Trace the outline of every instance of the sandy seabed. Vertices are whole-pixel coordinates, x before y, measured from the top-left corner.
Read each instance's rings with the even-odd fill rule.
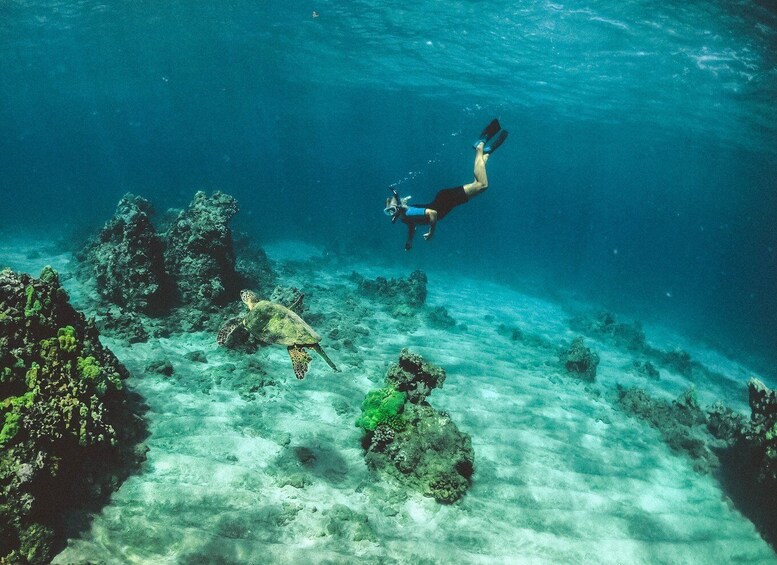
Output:
[[[129,478],[87,528],[56,557],[54,563],[481,563],[776,563],[777,555],[733,506],[713,476],[696,474],[688,457],[671,452],[655,429],[613,407],[615,385],[644,387],[653,396],[672,399],[694,383],[702,406],[720,400],[748,415],[744,384],[751,373],[743,366],[664,328],[646,327],[647,340],[656,347],[682,346],[698,361],[731,380],[698,384],[662,368],[660,380],[649,380],[633,372],[631,354],[608,343],[585,338],[601,359],[595,384],[585,383],[561,371],[556,350],[543,344],[567,344],[577,335],[568,328],[570,312],[559,304],[471,278],[429,271],[428,306],[444,306],[458,325],[449,331],[434,327],[424,317],[399,319],[357,295],[349,276],[354,270],[369,278],[406,276],[410,273],[366,264],[320,262],[320,249],[288,242],[265,248],[281,269],[281,284],[303,288],[309,310],[322,316],[341,311],[350,297],[348,324],[359,326],[351,347],[329,348],[325,331],[322,345],[343,371],[335,374],[316,356],[304,381],[295,379],[284,347],[269,347],[252,356],[219,347],[209,333],[184,334],[131,345],[106,337],[102,338],[133,374],[126,384],[145,398],[148,408],[148,459],[141,473]],[[472,487],[462,500],[446,507],[372,473],[365,467],[356,420],[365,394],[382,383],[384,372],[405,346],[446,370],[448,380],[428,398],[433,407],[448,412],[461,430],[471,435],[476,459]],[[75,260],[67,253],[32,251],[49,248],[44,242],[14,241],[1,245],[0,264],[37,275],[46,263],[58,270],[75,306],[89,314],[94,291],[72,275]],[[171,378],[145,371],[149,362],[171,360],[175,371]],[[501,323],[533,338],[516,341],[498,330]],[[191,351],[202,351],[207,362],[191,360]],[[739,398],[730,399],[732,389],[743,391]]]

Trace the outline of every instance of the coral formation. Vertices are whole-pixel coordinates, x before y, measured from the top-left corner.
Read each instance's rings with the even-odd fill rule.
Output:
[[[391,387],[406,394],[408,401],[417,404],[424,401],[434,388],[442,388],[446,377],[445,370],[427,362],[419,355],[410,352],[404,348],[400,355],[399,362],[390,366],[385,377],[385,382]]]
[[[115,214],[79,256],[94,276],[97,290],[108,301],[134,311],[155,312],[169,305],[169,282],[164,270],[163,245],[151,222],[151,216],[154,212],[149,202],[142,198],[128,193],[118,203]]]
[[[572,318],[569,323],[572,330],[596,337],[608,337],[617,345],[632,351],[639,351],[643,349],[646,343],[644,331],[639,323],[635,322],[631,324],[617,322],[615,316],[608,312],[602,312],[594,316],[579,315]]]
[[[560,361],[569,373],[574,373],[584,380],[591,382],[595,381],[596,371],[599,361],[599,356],[589,348],[585,347],[583,337],[576,337],[572,342],[568,350],[564,351],[560,354]]]
[[[777,391],[768,389],[759,379],[752,378],[748,383],[749,403],[752,411],[750,423],[745,433],[746,437],[755,451],[760,480],[771,483],[777,487],[777,478]]]
[[[695,470],[704,474],[719,466],[718,457],[709,449],[713,442],[708,430],[708,417],[699,406],[694,388],[689,389],[672,402],[652,398],[643,389],[617,387],[617,405],[628,414],[645,420],[661,433],[666,444],[674,451],[687,454],[692,460]]]
[[[0,273],[0,418],[2,425],[0,439],[0,561],[12,563],[45,563],[49,561],[57,536],[61,534],[59,520],[65,511],[103,501],[118,485],[144,454],[134,447],[145,433],[142,421],[137,417],[138,401],[123,387],[127,372],[111,351],[102,346],[95,325],[71,307],[56,272],[46,266],[39,279],[5,270]]]
[[[174,279],[181,302],[207,311],[230,300],[238,289],[240,281],[235,267],[236,261],[229,222],[238,210],[237,200],[227,194],[216,192],[210,196],[199,190],[195,195],[188,208],[181,212],[164,236],[165,248],[165,266],[168,274]]]
[[[388,279],[379,276],[374,280],[369,280],[354,272],[351,277],[357,284],[359,291],[365,296],[387,304],[395,308],[406,306],[411,309],[417,309],[425,304],[427,293],[427,277],[424,272],[417,270],[410,274],[407,279]]]
[[[366,431],[375,431],[378,426],[386,426],[393,430],[401,430],[404,426],[404,421],[401,416],[407,397],[404,393],[400,392],[389,386],[369,392],[364,399],[362,406],[362,415],[356,422],[357,426],[361,427]]]
[[[389,367],[385,380],[385,387],[368,393],[362,407],[362,415],[355,423],[366,431],[363,441],[366,462],[370,468],[387,473],[413,489],[442,503],[452,503],[461,498],[469,487],[474,469],[474,453],[469,435],[459,431],[449,415],[434,410],[425,400],[433,388],[441,386],[445,379],[445,371],[405,349],[400,354],[399,362]]]
[[[574,330],[599,339],[607,339],[616,346],[638,354],[647,358],[647,360],[634,360],[635,369],[649,378],[659,378],[658,370],[653,363],[686,377],[692,377],[694,370],[715,378],[715,374],[693,361],[689,353],[679,348],[668,350],[663,350],[653,347],[647,343],[644,332],[640,324],[636,322],[630,324],[618,322],[613,314],[604,312],[594,316],[578,315],[570,319],[570,328]]]
[[[439,306],[430,310],[427,314],[427,319],[432,326],[442,329],[453,329],[456,325],[456,320],[452,317],[444,306]]]
[[[262,249],[250,246],[246,237],[240,237],[234,247],[229,222],[238,209],[235,199],[218,191],[210,196],[199,191],[185,210],[167,211],[164,235],[160,238],[151,222],[152,208],[143,198],[128,194],[119,202],[116,213],[97,236],[77,255],[82,264],[81,273],[96,281],[97,290],[110,303],[104,311],[97,313],[101,329],[132,343],[147,341],[149,336],[162,337],[179,332],[214,330],[223,319],[221,307],[236,299],[240,287],[260,288],[265,294],[270,291],[274,275],[270,262]],[[37,305],[32,301],[25,306],[32,312]]]

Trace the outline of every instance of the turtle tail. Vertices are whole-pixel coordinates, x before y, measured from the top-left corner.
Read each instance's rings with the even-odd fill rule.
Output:
[[[319,344],[315,343],[317,344],[313,344],[306,346],[317,352],[335,372],[341,372],[324,351]]]

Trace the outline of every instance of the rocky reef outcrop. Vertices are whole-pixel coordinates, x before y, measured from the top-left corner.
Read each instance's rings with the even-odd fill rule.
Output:
[[[146,454],[141,442],[146,432],[139,414],[141,403],[123,384],[128,372],[110,350],[101,345],[96,327],[72,307],[55,271],[46,266],[38,279],[6,270],[0,272],[0,466],[0,563],[48,563],[63,533],[64,513],[102,503]]]
[[[751,410],[750,419],[719,402],[703,410],[697,402],[694,389],[689,389],[674,401],[653,398],[641,389],[619,387],[615,404],[629,414],[642,419],[658,430],[669,447],[674,451],[689,456],[695,471],[703,473],[712,472],[720,481],[725,492],[738,509],[753,522],[761,534],[773,547],[777,548],[777,515],[774,511],[777,506],[777,391],[771,390],[757,379],[751,379],[747,385]]]
[[[695,471],[706,474],[719,466],[718,458],[712,449],[721,445],[715,443],[710,433],[710,421],[707,414],[700,406],[693,388],[687,390],[673,401],[653,398],[644,390],[637,388],[626,388],[618,387],[616,404],[626,413],[644,420],[661,433],[664,441],[673,451],[686,454],[691,460]],[[718,423],[725,415],[721,412],[716,412]]]
[[[585,346],[583,337],[576,337],[572,342],[569,348],[561,352],[559,358],[566,371],[585,381],[592,382],[595,380],[597,367],[599,363],[599,355]]]
[[[754,453],[754,457],[758,473],[759,480],[765,483],[770,483],[773,487],[777,487],[777,391],[767,388],[760,380],[753,378],[748,383],[748,393],[751,410],[751,419],[744,433]]]
[[[238,210],[237,202],[232,196],[219,192],[209,195],[198,191],[187,209],[167,211],[163,223],[166,228],[161,236],[151,221],[154,211],[146,199],[127,193],[119,203],[115,214],[98,234],[77,255],[81,262],[81,275],[94,279],[97,290],[106,302],[96,315],[102,330],[132,343],[145,341],[150,337],[161,337],[183,331],[215,330],[227,315],[239,312],[238,290],[251,287],[264,295],[272,290],[275,276],[269,260],[261,248],[250,245],[246,237],[239,237],[235,243],[229,223]],[[234,311],[223,312],[222,306],[234,302]]]
[[[164,254],[166,271],[175,282],[178,294],[182,303],[205,310],[212,309],[233,299],[240,283],[235,267],[236,261],[229,221],[238,211],[237,201],[231,196],[217,191],[210,196],[201,191],[196,193],[188,208],[181,211],[164,236],[165,248]]]
[[[119,202],[114,215],[80,255],[81,261],[91,269],[98,292],[108,301],[133,311],[152,313],[162,309],[171,302],[169,279],[165,272],[162,240],[157,234],[151,220],[154,211],[148,201],[132,194],[126,194]]]
[[[435,387],[442,387],[445,379],[445,371],[407,350],[402,350],[398,363],[391,365],[387,372],[383,388],[368,392],[362,406],[362,415],[355,423],[365,431],[362,444],[365,450],[365,460],[370,468],[389,475],[411,488],[442,503],[449,504],[461,498],[469,487],[474,469],[474,453],[469,435],[460,431],[448,414],[436,410],[425,401]]]
[[[423,271],[417,270],[410,274],[407,278],[389,279],[380,276],[373,280],[367,279],[361,275],[354,272],[351,276],[361,294],[369,298],[392,307],[396,310],[402,308],[412,310],[417,309],[425,304],[427,295],[427,276]]]

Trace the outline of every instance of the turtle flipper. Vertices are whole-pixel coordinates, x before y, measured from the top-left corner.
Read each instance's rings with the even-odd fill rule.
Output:
[[[308,346],[318,353],[336,373],[341,371],[337,367],[331,360],[318,343],[312,344]]]
[[[229,320],[222,326],[217,335],[216,341],[220,345],[225,345],[234,331],[241,325],[242,319],[238,317]]]
[[[303,379],[308,369],[308,367],[312,359],[308,353],[300,346],[294,345],[288,347],[288,350],[296,377],[299,379]]]

